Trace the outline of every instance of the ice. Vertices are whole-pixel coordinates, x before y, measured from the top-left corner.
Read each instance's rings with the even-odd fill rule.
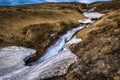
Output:
[[[68,50],[70,45],[73,44],[81,42],[83,40],[81,38],[77,38],[75,35],[70,41],[66,42],[66,43],[63,48],[64,50]]]
[[[93,21],[90,19],[85,19],[83,20],[79,20],[80,23],[86,24],[90,24],[94,22],[95,21]]]
[[[30,56],[36,53],[36,50],[26,48],[22,47],[13,46],[9,46],[7,47],[6,47],[2,49],[0,49],[0,76],[3,75],[8,74],[8,73],[18,69],[23,68],[25,63],[24,60],[25,58]]]
[[[74,55],[69,49],[67,50],[63,50],[58,53],[60,54],[57,54],[50,58],[38,64],[31,66],[25,66],[22,68],[15,70],[10,73],[7,73],[1,76],[0,75],[0,80],[34,80],[38,79],[36,80],[40,79],[39,80],[47,78],[54,76],[57,76],[62,75],[66,73],[70,65],[77,61],[77,59],[76,55]]]
[[[97,8],[96,7],[92,7],[94,8],[90,9],[86,12],[83,13],[88,13],[93,11]]]
[[[85,17],[92,19],[98,19],[103,16],[105,15],[97,12],[91,12],[89,13],[83,13]]]
[[[66,41],[69,41],[76,32],[84,28],[85,27],[87,27],[87,25],[85,24],[89,23],[90,24],[94,22],[93,20],[90,20],[94,18],[99,18],[103,16],[105,14],[101,14],[96,12],[90,12],[92,11],[97,8],[95,7],[93,8],[88,11],[82,14],[88,18],[89,19],[79,20],[79,22],[80,22],[84,24],[85,25],[82,25],[76,28],[74,28],[68,31],[65,35],[61,36],[59,40],[58,39],[57,43],[54,44],[56,45],[51,46],[45,54],[45,55],[42,56],[38,61],[38,63],[44,61],[57,54],[58,54],[59,50],[60,52],[66,44]]]
[[[45,54],[45,55],[40,58],[37,62],[38,63],[31,66],[26,66],[24,60],[26,58],[32,56],[36,53],[36,50],[23,47],[13,46],[9,46],[2,49],[0,49],[0,80],[38,80],[45,79],[50,77],[63,75],[66,74],[69,67],[69,66],[77,61],[77,56],[71,52],[71,50],[69,48],[70,45],[73,44],[81,42],[82,40],[81,38],[77,38],[77,37],[73,35],[78,31],[84,28],[85,27],[89,26],[88,23],[91,24],[94,22],[92,19],[97,19],[103,16],[104,14],[97,13],[92,11],[97,7],[95,7],[83,13],[88,19],[80,20],[78,21],[84,24],[76,28],[74,28],[70,30],[65,34],[62,36],[60,36],[60,38],[55,44],[51,46]]]
[[[65,45],[66,41],[70,40],[70,39],[74,34],[75,33],[81,29],[85,27],[85,25],[81,25],[83,26],[80,26],[76,28],[74,28],[68,31],[65,35],[61,36],[57,43],[54,44],[56,45],[51,46],[45,54],[45,55],[41,57],[38,61],[38,63],[44,61],[53,56],[57,54],[58,54],[59,51],[62,50],[64,45]]]

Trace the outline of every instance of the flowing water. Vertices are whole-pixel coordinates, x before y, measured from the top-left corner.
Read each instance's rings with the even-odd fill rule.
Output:
[[[47,59],[59,53],[59,51],[61,51],[64,47],[66,43],[67,42],[68,42],[75,33],[81,29],[85,27],[85,25],[81,25],[83,26],[80,26],[76,28],[74,28],[68,31],[67,33],[60,37],[60,38],[55,44],[51,46],[45,54],[45,55],[41,57],[38,61],[39,62],[45,61]]]
[[[49,48],[47,52],[37,61],[37,65],[35,62],[35,65],[29,66],[24,65],[24,57],[29,56],[35,53],[36,52],[35,50],[19,47],[13,46],[15,47],[7,47],[3,49],[0,49],[0,55],[2,58],[2,60],[0,60],[0,72],[1,70],[0,76],[0,80],[35,80],[47,78],[54,76],[58,76],[66,74],[68,69],[70,65],[77,61],[77,56],[71,52],[71,50],[69,48],[70,45],[76,43],[78,43],[82,41],[83,40],[79,38],[79,39],[74,36],[73,35],[78,31],[84,28],[85,27],[89,27],[89,25],[96,21],[93,21],[92,18],[96,18],[98,19],[104,15],[96,12],[91,12],[96,8],[93,8],[88,11],[83,13],[83,15],[87,17],[89,19],[80,20],[79,22],[83,23],[83,25],[79,26],[68,31],[67,32],[67,33],[62,36],[60,36],[59,40],[53,45]],[[8,54],[9,52],[9,56],[7,56]],[[85,24],[87,23],[88,25]]]
[[[85,26],[86,28],[86,24],[83,24],[85,25],[82,25],[76,28],[74,28],[68,31],[67,33],[60,37],[60,38],[55,44],[51,46],[45,54],[44,56],[43,56],[37,61],[38,63],[46,60],[59,53],[59,50],[60,52],[63,48],[64,49],[65,44],[69,41],[76,32],[84,28]],[[91,18],[99,18],[103,16],[105,14],[101,14],[96,12],[91,12],[95,10],[94,9],[96,9],[96,7],[91,8],[93,9],[87,10],[89,11],[83,13],[83,15],[84,15],[89,19],[85,19],[85,22],[88,23],[86,22],[90,23],[90,24],[94,22],[94,21],[91,20]],[[76,41],[77,40],[73,41],[72,42],[71,44],[75,43]]]

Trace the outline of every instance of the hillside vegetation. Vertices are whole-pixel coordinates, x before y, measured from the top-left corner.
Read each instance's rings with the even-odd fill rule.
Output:
[[[88,6],[84,4],[73,2],[75,3],[46,3],[34,5],[21,6],[5,7],[0,7],[0,45],[1,49],[2,47],[11,45],[22,46],[31,48],[35,49],[39,52],[38,53],[34,58],[30,58],[27,62],[30,62],[35,60],[46,52],[47,48],[56,42],[57,39],[69,29],[76,27],[79,25],[78,20],[82,19],[86,18],[82,15],[82,12],[86,11],[89,9],[93,7],[97,7],[95,11],[106,14],[102,18],[98,20],[94,23],[88,27],[85,28],[76,33],[75,36],[84,40],[78,44],[74,44],[70,46],[71,51],[78,56],[78,61],[72,65],[70,67],[67,73],[67,74],[60,76],[53,77],[45,80],[120,80],[120,5],[120,1],[118,0],[114,0],[110,2],[98,2],[90,4]]]
[[[97,80],[110,80],[114,79],[115,80],[119,80],[120,78],[120,56],[119,52],[120,48],[120,27],[119,29],[120,23],[120,12],[119,10],[117,11],[113,11],[109,13],[104,17],[102,19],[97,21],[97,22],[90,26],[91,28],[85,30],[85,31],[86,32],[82,31],[82,36],[80,31],[77,35],[79,37],[83,37],[84,40],[81,43],[71,46],[72,51],[77,54],[77,55],[80,59],[79,63],[77,64],[82,67],[78,68],[79,67],[75,68],[80,70],[75,71],[74,77],[76,78],[75,76],[79,75],[78,79],[79,78],[83,78],[82,80],[87,78],[87,77],[91,78],[88,80],[94,80],[96,78],[100,78]],[[81,75],[79,72],[77,71],[81,71]]]
[[[52,45],[58,39],[60,35],[64,34],[68,29],[70,29],[79,25],[78,20],[81,19],[86,18],[80,13],[86,9],[84,9],[85,4],[77,3],[42,3],[44,4],[30,5],[17,6],[5,7],[0,7],[0,45],[1,48],[7,46],[14,46],[14,45],[18,46],[22,46],[35,49],[38,51],[38,55],[35,56],[35,59],[37,59],[43,54],[44,54],[48,47]]]
[[[78,44],[74,44],[70,47],[73,53],[74,53],[79,57],[79,61],[72,65],[68,71],[69,72],[65,75],[57,77],[50,78],[50,80],[120,80],[120,9],[119,4],[120,6],[120,1],[117,0],[110,2],[99,2],[91,4],[87,7],[98,7],[94,10],[101,13],[105,13],[105,16],[98,20],[89,27],[85,28],[77,33],[76,35],[78,38],[82,38],[83,40],[82,42]]]

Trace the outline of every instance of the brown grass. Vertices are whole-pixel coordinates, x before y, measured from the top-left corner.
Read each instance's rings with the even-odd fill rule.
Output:
[[[98,8],[95,10],[95,11],[103,13],[106,13],[111,11],[118,10],[120,9],[120,8],[119,4],[120,6],[120,1],[118,0],[110,0],[112,1],[104,2],[97,2],[93,3],[88,7],[90,8],[94,7],[94,6]]]
[[[70,73],[66,76],[71,76],[71,78],[66,77],[69,79],[74,79],[76,80],[80,78],[85,79],[88,77],[92,80],[97,78],[98,80],[109,79],[113,79],[115,75],[116,76],[119,77],[116,75],[119,70],[117,67],[120,66],[120,59],[119,61],[120,56],[119,52],[120,52],[120,19],[120,11],[119,10],[113,11],[107,14],[106,15],[106,16],[96,22],[88,28],[84,29],[76,34],[77,36],[77,37],[81,38],[82,36],[83,40],[84,41],[78,44],[74,45],[71,46],[71,50],[80,58],[80,62],[79,60],[78,65],[82,65],[83,66],[82,69],[78,69],[78,70],[74,72],[72,67],[71,66]],[[100,62],[102,61],[103,62],[105,66],[104,67],[102,65],[102,68],[100,67],[99,66],[101,66]],[[85,74],[85,72],[88,72],[89,70],[90,74]],[[100,72],[95,71],[95,69],[98,70],[100,70]],[[111,68],[106,67],[108,64]],[[81,71],[81,74],[77,73],[80,71]],[[72,70],[74,73],[71,74]],[[75,66],[74,64],[74,68],[76,68]],[[98,66],[96,66],[97,64]]]
[[[83,9],[83,6],[85,6],[85,4],[75,3],[42,3],[44,4],[30,5],[19,6],[5,7],[0,7],[0,48],[8,46],[13,46],[11,45],[18,46],[22,46],[35,49],[38,51],[38,55],[32,59],[36,59],[39,57],[44,54],[48,47],[55,43],[59,36],[63,34],[69,29],[75,27],[76,27],[79,25],[78,20],[81,19],[85,18],[81,13]]]
[[[120,78],[120,67],[119,69],[120,63],[120,25],[120,9],[119,5],[120,1],[118,0],[113,0],[115,1],[104,3],[106,2],[100,2],[94,3],[89,5],[88,8],[91,8],[96,6],[97,8],[95,11],[103,13],[106,13],[106,15],[96,22],[89,27],[81,30],[75,35],[79,38],[82,38],[83,40],[81,43],[75,44],[71,46],[70,47],[74,54],[75,53],[79,58],[79,60],[69,68],[68,73],[65,75],[51,78],[45,80],[119,80]]]

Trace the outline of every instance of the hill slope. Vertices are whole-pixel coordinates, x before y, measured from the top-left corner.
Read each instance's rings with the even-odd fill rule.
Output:
[[[120,78],[120,53],[119,55],[120,49],[120,9],[119,4],[120,6],[120,2],[119,0],[115,0],[111,2],[99,2],[91,4],[87,6],[85,4],[73,3],[46,3],[39,5],[29,5],[25,6],[3,7],[0,8],[0,19],[2,19],[0,22],[0,47],[2,47],[10,45],[14,45],[23,46],[36,49],[36,51],[37,49],[39,54],[29,60],[28,62],[32,60],[36,59],[42,55],[50,45],[54,43],[58,38],[58,35],[62,35],[64,33],[69,29],[73,27],[77,27],[79,25],[78,20],[81,19],[85,18],[82,14],[82,12],[86,11],[88,9],[93,7],[97,7],[95,11],[102,13],[105,13],[105,16],[98,20],[93,24],[89,27],[85,28],[78,32],[75,36],[76,36],[83,39],[83,41],[77,44],[71,45],[70,48],[74,54],[75,53],[78,56],[79,60],[70,67],[67,74],[62,76],[58,76],[47,79],[48,80],[119,80]]]
[[[64,33],[69,29],[76,27],[79,25],[78,20],[81,19],[85,18],[81,13],[84,9],[85,4],[75,3],[42,3],[44,4],[30,5],[18,6],[4,7],[0,7],[0,45],[1,48],[6,46],[10,46],[14,45],[18,46],[22,46],[35,49],[37,50],[39,54],[34,58],[38,59],[47,49],[47,47],[48,47],[54,43],[58,39],[58,35],[62,35]]]
[[[99,20],[88,27],[78,32],[76,35],[78,38],[82,38],[83,40],[81,43],[77,44],[75,44],[70,47],[73,52],[74,53],[79,57],[79,61],[72,65],[69,70],[67,74],[63,76],[50,78],[50,80],[120,80],[120,9],[119,4],[120,6],[120,1],[116,0],[115,1],[104,3],[94,3],[88,6],[89,7],[97,7],[95,10],[95,11],[103,13],[106,15]]]

